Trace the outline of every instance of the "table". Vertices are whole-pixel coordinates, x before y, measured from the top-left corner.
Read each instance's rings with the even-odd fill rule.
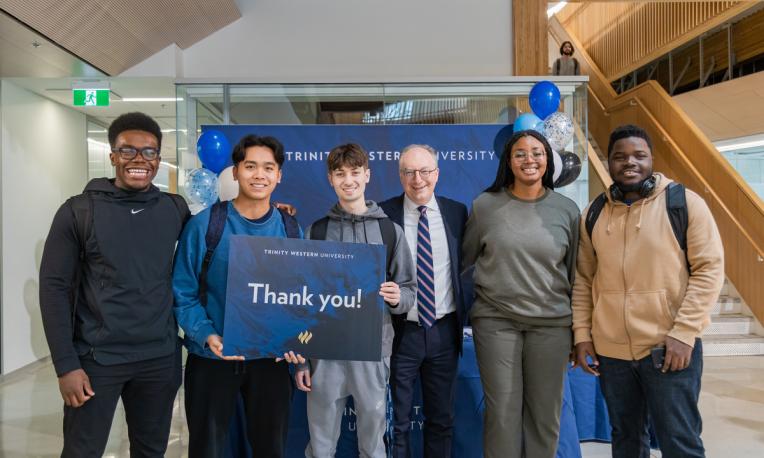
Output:
[[[587,440],[610,441],[610,430],[606,407],[596,378],[578,369],[569,369],[566,375],[561,416],[560,440],[557,454],[558,458],[581,458],[579,442]],[[473,341],[470,336],[465,336],[463,356],[460,360],[457,381],[455,426],[452,456],[460,458],[482,458],[482,417],[484,408],[482,387],[480,381]],[[287,458],[304,458],[304,450],[309,438],[306,414],[306,394],[296,390],[290,415],[290,425],[287,448]],[[238,458],[250,456],[245,432],[243,406],[240,402],[232,424],[226,456]],[[337,457],[358,457],[355,432],[355,416],[350,400],[342,419],[342,433],[338,442]],[[421,395],[415,399],[414,415],[411,441],[412,457],[422,456],[422,426]],[[392,417],[388,408],[388,420]]]

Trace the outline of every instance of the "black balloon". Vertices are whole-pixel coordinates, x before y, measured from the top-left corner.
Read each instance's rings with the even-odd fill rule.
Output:
[[[578,178],[581,170],[581,162],[578,156],[570,152],[563,152],[560,154],[562,162],[562,171],[558,178],[554,183],[554,187],[562,187],[572,183]]]

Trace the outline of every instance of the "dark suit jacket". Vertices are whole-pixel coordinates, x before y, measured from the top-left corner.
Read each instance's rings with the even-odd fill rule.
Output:
[[[457,317],[456,344],[460,354],[462,346],[463,327],[467,318],[468,305],[473,301],[466,299],[461,279],[462,259],[461,247],[468,214],[465,205],[456,201],[435,195],[443,219],[446,235],[451,267],[451,276]],[[388,217],[405,229],[404,216],[404,194],[378,203]],[[397,349],[403,331],[406,318],[406,314],[401,315],[393,315],[393,324],[395,332],[395,338],[393,344],[393,352]]]

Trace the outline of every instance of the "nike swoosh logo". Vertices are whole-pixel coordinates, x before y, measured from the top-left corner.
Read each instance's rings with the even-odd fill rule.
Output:
[[[131,213],[133,214],[137,214],[141,212],[146,209],[138,209],[140,210],[131,209]]]

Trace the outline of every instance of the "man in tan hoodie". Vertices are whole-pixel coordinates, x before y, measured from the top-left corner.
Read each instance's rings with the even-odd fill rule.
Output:
[[[652,146],[648,134],[638,126],[626,125],[612,131],[608,147],[608,166],[614,183],[606,194],[607,200],[590,234],[582,217],[577,267],[572,302],[576,364],[598,377],[608,408],[612,430],[612,457],[648,457],[650,451],[647,424],[649,414],[664,458],[705,456],[700,436],[702,421],[697,407],[702,369],[701,333],[710,321],[709,315],[724,282],[723,249],[718,230],[706,203],[694,192],[686,189],[686,252],[679,244],[670,219],[666,201],[670,179],[659,173],[653,173]]]

